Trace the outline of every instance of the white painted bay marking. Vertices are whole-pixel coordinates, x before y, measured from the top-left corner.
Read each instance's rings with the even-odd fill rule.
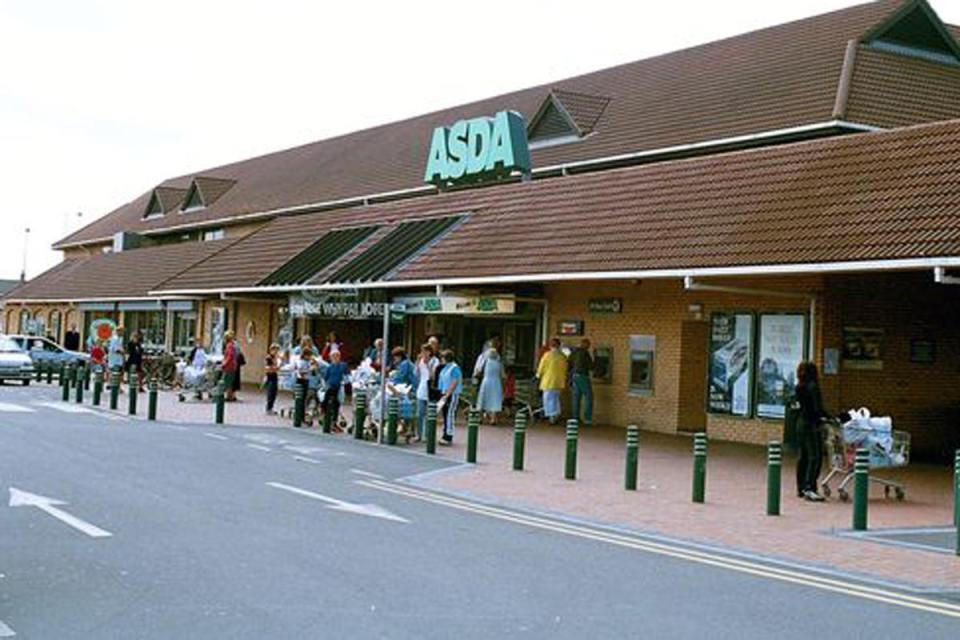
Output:
[[[409,523],[409,520],[397,515],[382,507],[372,504],[360,504],[348,502],[282,483],[274,482],[266,482],[268,486],[286,491],[326,503],[330,509],[404,523]]]
[[[16,404],[8,403],[4,403],[0,402],[0,412],[17,413],[33,413],[36,411],[34,409],[24,406]]]
[[[17,634],[6,624],[0,619],[0,638],[13,637]]]
[[[81,405],[71,404],[64,402],[59,403],[46,401],[41,401],[39,402],[34,402],[35,405],[54,409],[66,413],[72,413],[77,414],[82,413],[93,414],[97,412]]]
[[[321,461],[316,459],[305,456],[301,456],[297,455],[298,456],[293,456],[293,459],[298,461],[305,462],[313,464],[321,464]]]
[[[51,516],[91,537],[99,538],[113,536],[111,533],[70,514],[56,507],[68,504],[63,501],[31,493],[10,487],[9,491],[10,495],[9,503],[10,507],[30,506],[35,507]]]
[[[357,475],[379,479],[383,479],[385,477],[379,474],[358,469],[350,469],[350,472]]]
[[[206,432],[204,434],[205,436],[210,438],[224,441],[229,439],[228,437],[218,434]]]
[[[273,450],[268,447],[257,444],[249,443],[246,444],[247,447],[261,451],[267,452],[271,452]]]

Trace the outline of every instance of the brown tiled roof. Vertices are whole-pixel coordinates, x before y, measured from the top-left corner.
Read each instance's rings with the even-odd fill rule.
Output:
[[[206,206],[211,206],[225,193],[236,184],[236,180],[226,178],[220,178],[209,176],[196,176],[195,183],[200,192],[203,201]]]
[[[196,242],[162,245],[113,253],[99,253],[86,257],[66,260],[6,294],[4,298],[10,300],[88,300],[145,297],[149,291],[164,281],[231,244],[233,240]]]
[[[188,216],[141,219],[149,192],[60,241],[59,245],[83,242],[111,236],[116,230],[139,231],[159,230],[175,224],[201,223],[222,218],[421,186],[430,132],[438,125],[448,125],[461,118],[492,114],[503,109],[516,109],[530,118],[553,90],[610,98],[591,136],[579,142],[540,148],[532,152],[534,168],[831,121],[847,41],[862,36],[907,0],[882,0],[620,66],[519,91],[200,172],[238,181],[213,204]],[[186,189],[192,178],[191,174],[163,182],[167,185]]]
[[[610,101],[608,97],[561,90],[556,90],[552,93],[561,106],[572,119],[581,133],[586,136],[593,131]]]
[[[940,64],[916,57],[909,57],[861,46],[856,54],[853,78],[846,116],[849,120],[885,127],[901,126],[960,117],[960,66]]]
[[[185,198],[187,190],[178,188],[161,186],[155,189],[155,193],[160,203],[161,208],[164,213],[175,213]]]
[[[337,211],[278,218],[254,234],[164,283],[159,290],[209,289],[252,286],[328,229],[419,217],[469,213],[466,221],[398,272],[393,280],[424,280],[552,274],[842,262],[960,256],[960,124],[960,120],[878,133],[869,133],[539,181],[442,194],[434,198],[403,201]]]

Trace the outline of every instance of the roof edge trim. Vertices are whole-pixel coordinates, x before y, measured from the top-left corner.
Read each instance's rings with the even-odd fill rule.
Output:
[[[367,289],[382,288],[388,289],[495,284],[516,284],[534,282],[547,282],[611,280],[659,279],[694,277],[766,276],[771,275],[803,275],[821,273],[835,273],[933,269],[938,267],[951,268],[960,267],[960,256],[933,258],[912,258],[889,260],[852,261],[829,263],[795,263],[772,265],[749,265],[741,266],[585,272],[562,272],[523,274],[504,276],[488,276],[384,281],[363,283],[260,287],[232,287],[213,289],[156,290],[148,292],[155,296],[190,295],[216,295],[232,293],[273,292],[291,292],[309,290]]]
[[[656,157],[766,140],[806,134],[833,129],[844,129],[854,132],[875,132],[885,130],[881,127],[839,119],[833,119],[815,123],[678,145],[536,168],[531,171],[532,177],[600,167],[607,164],[646,160]],[[377,203],[383,201],[396,200],[427,193],[437,193],[436,187],[429,185],[319,202],[248,213],[142,231],[137,233],[147,236],[159,235],[187,229],[199,229],[237,222],[337,208]],[[78,242],[59,242],[52,245],[52,249],[60,250],[113,240],[111,235]]]

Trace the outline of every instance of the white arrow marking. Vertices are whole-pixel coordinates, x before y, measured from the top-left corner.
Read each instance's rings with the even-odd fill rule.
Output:
[[[13,637],[17,634],[7,625],[2,621],[0,621],[0,638]]]
[[[59,509],[55,505],[63,505],[68,504],[63,501],[31,493],[10,487],[10,492],[9,507],[33,506],[91,537],[109,537],[113,534]]]
[[[405,523],[409,523],[409,520],[395,514],[386,509],[374,504],[357,504],[344,501],[286,484],[275,482],[267,482],[266,484],[272,487],[324,502],[328,504],[330,509]]]
[[[36,411],[28,407],[23,406],[15,404],[5,403],[0,403],[0,412],[19,413],[32,413]]]

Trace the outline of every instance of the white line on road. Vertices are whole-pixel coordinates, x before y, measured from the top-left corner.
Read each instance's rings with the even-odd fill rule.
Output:
[[[17,413],[33,413],[36,411],[31,408],[16,404],[8,403],[0,403],[0,412]]]
[[[17,634],[7,625],[0,619],[0,638],[13,637]]]
[[[441,505],[527,526],[592,540],[735,571],[747,574],[815,588],[848,596],[905,607],[960,619],[960,605],[910,595],[818,575],[798,570],[791,570],[686,548],[681,546],[649,541],[639,538],[495,507],[382,481],[355,480],[358,485]]]
[[[405,523],[409,523],[409,520],[397,515],[382,507],[372,504],[358,504],[348,502],[282,483],[274,482],[267,482],[266,485],[279,489],[326,503],[330,509]]]
[[[41,401],[39,402],[34,402],[33,404],[57,410],[66,413],[75,413],[73,414],[85,413],[92,414],[97,412],[81,405],[69,404],[64,402],[60,403],[45,401]]]
[[[271,448],[257,444],[247,443],[246,445],[247,447],[261,451],[267,452],[271,452],[272,450]]]
[[[61,506],[68,504],[63,501],[31,493],[10,487],[10,492],[9,507],[32,506],[37,508],[51,516],[91,537],[99,538],[113,536],[111,533],[57,508],[57,505]]]
[[[301,456],[293,456],[293,459],[298,461],[305,462],[313,464],[321,464],[321,461],[316,459],[305,456]]]
[[[350,472],[357,475],[379,479],[383,479],[385,477],[379,474],[358,469],[350,469]]]
[[[205,436],[210,438],[224,441],[229,439],[228,437],[213,433],[205,432],[204,434]]]

